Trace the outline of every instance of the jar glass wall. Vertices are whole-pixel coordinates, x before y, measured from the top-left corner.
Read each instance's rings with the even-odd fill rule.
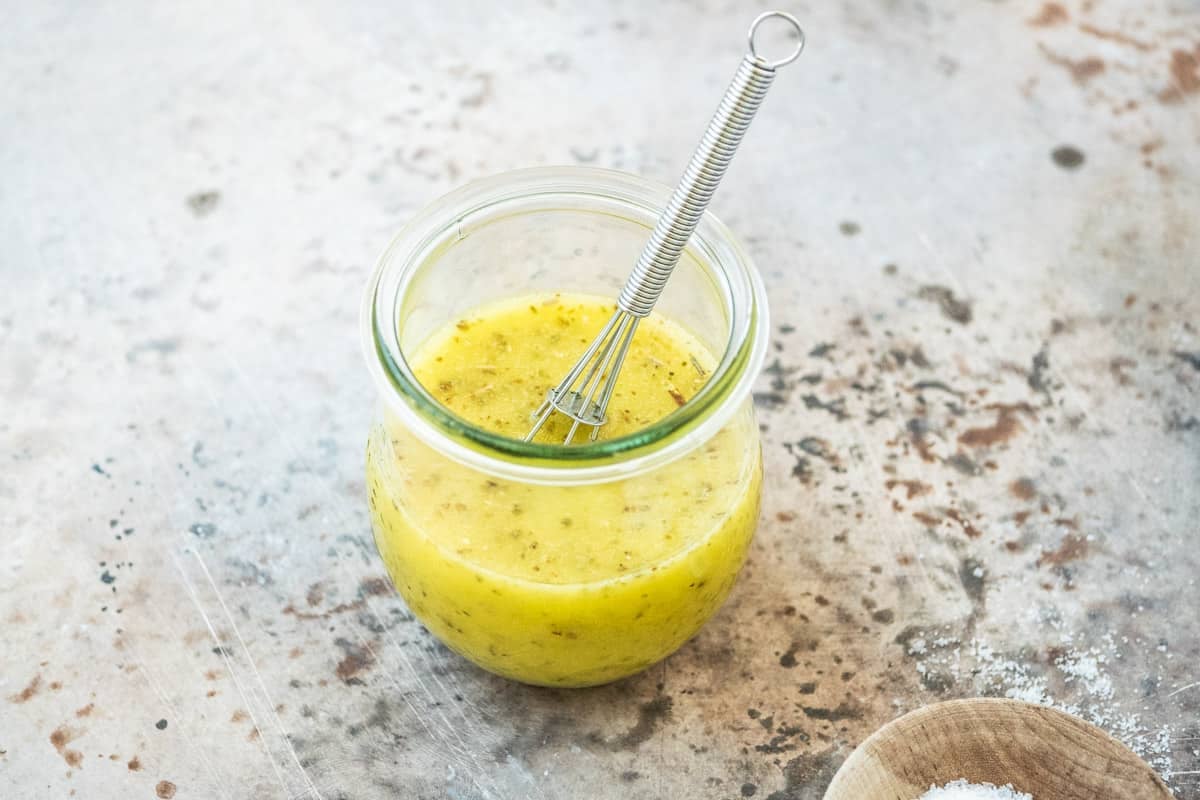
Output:
[[[749,390],[765,353],[767,326],[764,292],[753,267],[727,231],[709,215],[702,221],[656,310],[683,329],[704,358],[684,359],[679,368],[700,370],[706,380],[687,403],[662,419],[628,435],[572,447],[521,442],[474,425],[444,407],[414,375],[412,356],[436,333],[497,300],[541,297],[552,306],[555,293],[615,298],[666,198],[667,190],[630,175],[592,169],[560,168],[517,171],[471,184],[434,203],[411,222],[385,251],[363,307],[368,360],[382,395],[367,447],[367,472],[375,540],[396,586],[418,618],[447,645],[486,669],[520,681],[561,687],[604,683],[643,669],[678,648],[716,611],[734,583],[755,527],[761,484],[761,455]]]

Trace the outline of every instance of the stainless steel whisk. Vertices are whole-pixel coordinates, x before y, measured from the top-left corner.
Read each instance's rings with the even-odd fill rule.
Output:
[[[619,374],[640,320],[648,316],[659,298],[688,241],[704,213],[735,152],[774,79],[778,68],[798,59],[805,45],[805,35],[794,16],[776,10],[759,15],[749,27],[747,51],[645,246],[619,296],[616,311],[560,384],[549,390],[544,401],[532,415],[535,423],[523,440],[530,441],[556,410],[574,420],[564,442],[569,445],[581,424],[592,426],[590,440],[596,440],[600,427],[607,422],[606,411]],[[799,41],[791,53],[779,60],[767,60],[756,53],[755,35],[760,25],[770,18],[781,18],[793,27]]]

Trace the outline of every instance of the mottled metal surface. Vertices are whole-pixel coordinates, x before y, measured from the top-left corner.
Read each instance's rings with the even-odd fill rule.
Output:
[[[944,697],[1015,693],[1073,706],[1140,747],[1186,798],[1200,798],[1200,331],[1200,8],[1193,2],[797,2],[810,39],[804,58],[780,78],[713,208],[747,241],[771,287],[775,353],[758,389],[768,475],[762,525],[742,580],[715,621],[666,664],[612,687],[577,692],[528,689],[488,676],[446,652],[421,629],[383,581],[366,518],[361,455],[373,398],[359,354],[356,307],[373,258],[410,212],[462,181],[519,165],[572,162],[615,166],[672,182],[736,62],[754,4],[510,4],[503,14],[484,3],[17,4],[0,13],[0,521],[6,540],[0,567],[0,783],[5,797],[370,798],[817,798],[849,749],[898,713]]]

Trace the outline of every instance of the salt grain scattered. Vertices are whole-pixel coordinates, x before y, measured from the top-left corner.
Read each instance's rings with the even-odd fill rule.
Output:
[[[1121,646],[1130,646],[1127,637],[1104,636],[1096,645],[1085,647],[1077,644],[1072,633],[1056,614],[1043,610],[1040,621],[1058,634],[1060,644],[1048,670],[1032,663],[1026,655],[1014,655],[998,652],[982,638],[962,640],[952,636],[926,636],[909,642],[906,649],[923,683],[938,682],[951,677],[955,683],[971,685],[976,694],[1003,697],[1055,708],[1080,717],[1104,729],[1127,745],[1170,782],[1173,773],[1171,728],[1151,730],[1117,698],[1113,682],[1108,673],[1110,665],[1122,660]],[[1051,686],[1067,693],[1070,699],[1053,697]],[[934,795],[929,800],[950,800],[951,795]],[[989,795],[962,795],[969,798]]]
[[[999,787],[989,783],[977,784],[972,784],[964,780],[957,780],[940,787],[933,787],[917,800],[1033,800],[1031,795],[1015,791],[1011,784]]]

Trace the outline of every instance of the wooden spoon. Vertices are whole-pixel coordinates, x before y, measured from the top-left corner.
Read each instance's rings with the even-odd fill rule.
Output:
[[[1097,727],[1068,714],[1050,708],[1012,700],[980,698],[945,702],[921,708],[887,724],[862,743],[838,770],[823,800],[916,800],[932,787],[963,778],[972,783],[1008,784],[1038,800],[1170,800],[1173,795],[1156,773],[1134,753]]]

